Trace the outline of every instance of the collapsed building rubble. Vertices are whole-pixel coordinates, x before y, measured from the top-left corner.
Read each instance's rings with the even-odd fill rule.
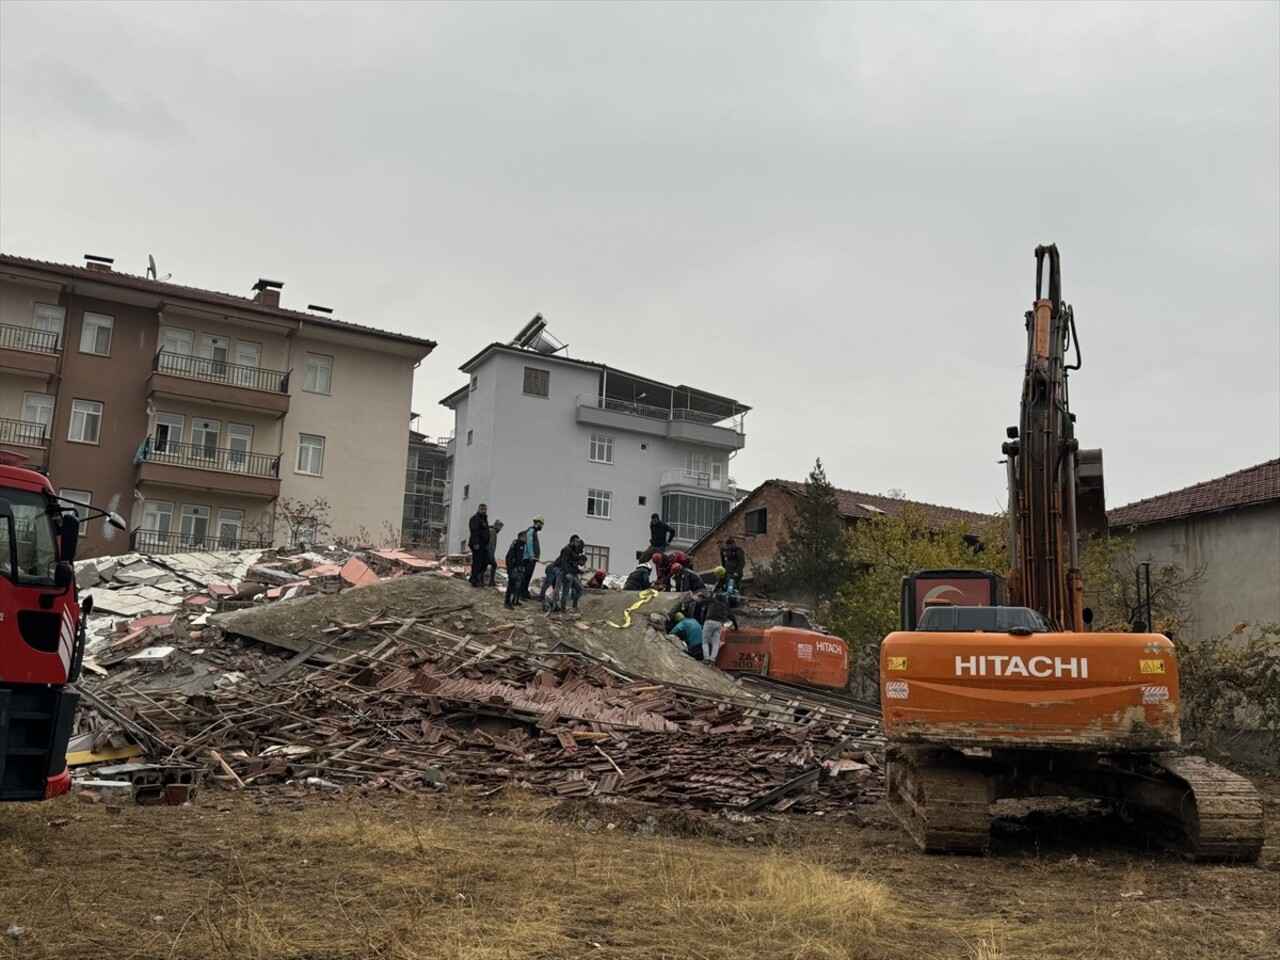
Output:
[[[876,712],[846,698],[794,689],[749,687],[681,653],[661,628],[678,595],[654,597],[626,618],[638,595],[591,590],[579,621],[503,610],[500,591],[469,587],[459,567],[386,551],[343,557],[312,555],[247,560],[242,574],[199,585],[209,602],[119,623],[93,644],[94,673],[87,681],[81,761],[102,792],[103,769],[93,767],[96,746],[117,750],[109,757],[119,774],[121,744],[133,744],[153,771],[150,798],[190,783],[183,772],[202,768],[213,782],[235,790],[355,789],[398,792],[460,784],[485,791],[513,784],[559,796],[630,797],[713,811],[836,811],[882,795]],[[285,600],[284,593],[295,583],[306,587]]]

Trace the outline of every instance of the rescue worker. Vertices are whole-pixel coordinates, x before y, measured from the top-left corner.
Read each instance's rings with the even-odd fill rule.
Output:
[[[684,643],[686,653],[695,659],[700,661],[704,660],[702,627],[694,619],[685,617],[683,613],[677,612],[674,617],[675,623],[670,632],[669,636]]]
[[[721,645],[721,636],[727,621],[734,630],[738,629],[738,622],[726,598],[720,594],[713,594],[706,602],[704,610],[703,635],[704,654],[710,663],[715,664]]]
[[[523,574],[526,539],[526,532],[521,530],[513,540],[506,554],[507,575],[508,579],[504,603],[506,608],[514,608],[522,604],[521,592],[524,582]]]
[[[696,572],[676,561],[672,566],[671,589],[678,592],[693,592],[701,590],[705,587],[704,581]]]
[[[578,603],[582,589],[579,575],[581,567],[585,564],[584,541],[575,533],[560,553],[554,565],[556,569],[556,588],[553,594],[552,612],[567,613],[570,601],[574,612],[576,616],[578,609]]]
[[[661,553],[653,553],[651,560],[654,567],[653,588],[663,593],[669,589],[670,566],[671,562],[667,556]]]
[[[596,570],[590,581],[585,585],[586,589],[599,590],[607,589],[605,582],[607,574],[605,570]]]
[[[650,521],[650,537],[648,549],[636,555],[641,556],[645,553],[664,552],[675,535],[674,529],[662,521],[658,513],[652,513]]]
[[[487,583],[488,586],[496,586],[496,574],[497,570],[496,555],[496,548],[500,543],[499,537],[504,525],[501,520],[496,520],[490,528],[490,547],[487,552],[487,565],[482,569],[481,580],[482,584]]]
[[[539,515],[534,517],[531,525],[526,531],[524,563],[524,576],[521,588],[521,599],[531,600],[530,584],[540,557],[540,544],[538,534],[544,527],[544,518]]]
[[[468,545],[472,553],[471,570],[469,580],[472,587],[481,587],[485,569],[489,565],[491,539],[486,504],[481,503],[469,522],[469,536]]]
[[[731,606],[739,606],[740,597],[735,580],[727,572],[723,566],[718,566],[714,572],[716,579],[713,588],[713,593],[725,597],[727,603]]]
[[[639,591],[648,589],[652,580],[653,566],[649,561],[638,565],[627,577],[623,586],[623,591]]]
[[[740,584],[745,570],[745,555],[741,547],[736,544],[734,538],[730,537],[726,541],[720,553],[721,565],[725,568],[725,572],[732,578],[735,584]]]

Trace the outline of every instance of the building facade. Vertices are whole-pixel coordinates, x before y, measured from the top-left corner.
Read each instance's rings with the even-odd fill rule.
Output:
[[[635,566],[637,553],[648,543],[649,517],[656,512],[677,531],[676,545],[689,546],[731,510],[737,491],[729,474],[730,458],[745,445],[743,419],[749,408],[732,399],[681,385],[672,385],[550,351],[542,339],[533,346],[491,344],[460,367],[469,382],[441,402],[455,413],[455,434],[450,442],[451,476],[448,497],[448,547],[451,552],[465,551],[469,520],[480,503],[487,503],[489,518],[504,520],[503,542],[495,550],[501,556],[512,537],[538,514],[546,519],[541,538],[543,559],[553,559],[572,533],[583,537],[591,566],[623,574]]]
[[[249,299],[116,272],[108,258],[91,258],[85,267],[0,255],[0,447],[23,456],[48,473],[62,497],[112,509],[130,522],[128,535],[97,522],[85,528],[81,556],[278,544],[290,536],[313,540],[328,519],[333,535],[398,537],[403,514],[406,445],[414,370],[436,345],[432,342],[338,321],[320,307],[304,312],[280,308],[280,283],[260,279]],[[283,511],[294,517],[286,526],[278,522]]]
[[[1202,571],[1201,578],[1190,586],[1187,639],[1191,641],[1228,635],[1242,620],[1255,624],[1280,623],[1280,458],[1215,479],[1117,508],[1107,513],[1111,535],[1132,538],[1139,560],[1150,560],[1154,565],[1175,564],[1188,572]]]

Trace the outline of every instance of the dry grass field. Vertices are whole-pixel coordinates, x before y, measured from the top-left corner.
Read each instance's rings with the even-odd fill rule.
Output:
[[[1039,958],[1166,958],[1172,960],[1273,957],[1280,938],[1280,860],[1273,829],[1262,861],[1253,867],[1197,866],[1128,843],[1117,820],[1054,815],[1001,826],[995,855],[982,858],[931,857],[915,852],[882,809],[872,806],[849,818],[789,818],[742,825],[639,804],[563,803],[512,790],[485,799],[453,793],[429,797],[272,799],[268,804],[230,793],[206,791],[187,807],[106,807],[71,800],[0,808],[0,957],[169,958],[236,960],[603,958],[610,960],[869,958],[1004,960]]]

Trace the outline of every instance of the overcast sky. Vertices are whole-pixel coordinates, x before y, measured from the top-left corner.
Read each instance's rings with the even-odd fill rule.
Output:
[[[465,382],[456,367],[490,341],[507,341],[537,311],[576,357],[726,394],[750,405],[746,447],[729,468],[740,484],[804,476],[819,456],[836,486],[986,511],[1004,506],[1000,445],[1017,412],[1037,243],[1059,244],[1066,299],[1074,304],[1085,366],[1070,380],[1081,445],[1103,447],[1110,507],[1212,478],[1280,455],[1280,3],[973,4],[24,3],[7,0],[0,7],[0,247],[7,253],[78,264],[84,252],[116,257],[116,269],[143,274],[148,253],[175,282],[245,295],[260,276],[284,281],[283,306],[332,305],[340,318],[439,341],[418,373],[414,401],[427,433],[448,434],[453,418],[437,401]]]

